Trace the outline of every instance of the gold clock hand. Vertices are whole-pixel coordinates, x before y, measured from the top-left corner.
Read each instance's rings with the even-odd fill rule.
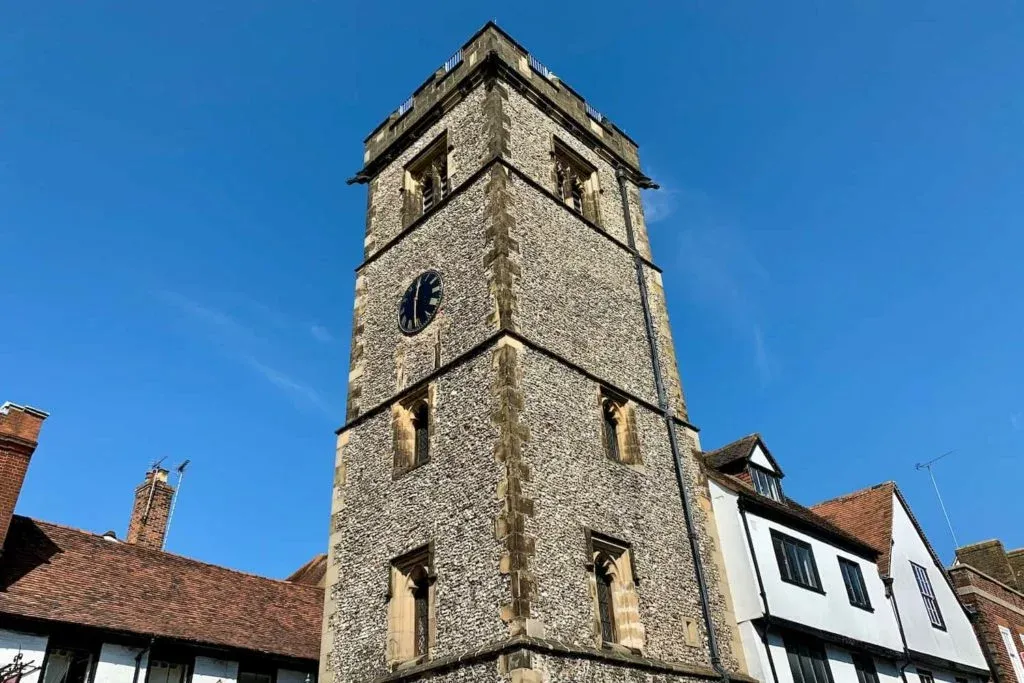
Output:
[[[416,282],[416,287],[414,296],[413,307],[413,322],[414,326],[418,326],[418,300],[420,287],[421,283],[421,279],[418,278]]]

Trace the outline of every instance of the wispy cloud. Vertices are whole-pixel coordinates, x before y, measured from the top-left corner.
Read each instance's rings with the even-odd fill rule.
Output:
[[[1014,431],[1020,431],[1024,426],[1024,413],[1019,412],[1015,412],[1010,414],[1009,419],[1011,426]]]
[[[195,301],[177,292],[162,290],[155,292],[156,297],[182,314],[189,323],[212,344],[219,348],[225,355],[253,371],[288,397],[299,408],[313,407],[332,417],[336,417],[340,412],[334,409],[321,393],[311,386],[260,359],[261,355],[268,353],[271,345],[267,335],[258,333],[231,314],[218,308]],[[311,332],[316,338],[316,331]]]
[[[318,324],[313,324],[310,328],[310,332],[314,339],[323,343],[329,343],[334,341],[334,337],[326,327]]]
[[[645,195],[648,223],[663,221],[678,212],[678,218],[672,222],[671,230],[675,245],[674,263],[684,277],[686,290],[691,299],[726,321],[736,334],[750,344],[751,362],[763,387],[779,376],[780,368],[766,340],[764,315],[758,297],[770,284],[770,274],[758,258],[746,235],[710,198],[699,192],[672,187],[670,183],[661,190]],[[652,203],[650,200],[660,195],[665,198]]]
[[[679,199],[677,191],[670,188],[662,187],[660,190],[648,192],[644,194],[644,217],[647,224],[652,224],[663,222],[675,213],[676,207]]]

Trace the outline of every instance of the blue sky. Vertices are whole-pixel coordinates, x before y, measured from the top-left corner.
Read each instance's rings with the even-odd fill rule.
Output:
[[[492,18],[640,143],[644,167],[665,189],[647,195],[655,260],[663,266],[679,359],[692,416],[708,449],[759,430],[787,472],[786,492],[807,504],[887,479],[898,481],[944,558],[953,548],[926,475],[913,464],[956,448],[936,471],[962,543],[999,536],[1011,547],[1024,544],[1016,507],[1024,432],[1024,303],[1022,299],[1024,91],[1024,16],[1016,3],[759,3],[733,2],[540,4],[402,3],[233,2],[0,2],[0,270],[3,282],[0,397],[51,411],[17,511],[98,532],[126,527],[133,489],[153,459],[191,460],[167,544],[173,552],[282,577],[325,546],[335,429],[343,420],[352,291],[363,235],[364,189],[343,184],[360,165],[362,139],[485,21]]]

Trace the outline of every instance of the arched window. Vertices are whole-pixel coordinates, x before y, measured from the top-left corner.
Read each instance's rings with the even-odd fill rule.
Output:
[[[419,577],[413,585],[414,617],[414,653],[417,657],[427,654],[429,647],[429,630],[430,624],[429,601],[429,585],[425,574]]]
[[[605,439],[606,453],[609,458],[616,461],[622,461],[619,444],[620,436],[620,408],[613,400],[604,400],[602,408],[602,413],[604,433]]]
[[[432,549],[429,545],[414,550],[399,558],[392,560],[389,592],[387,656],[389,663],[394,664],[416,660],[421,661],[429,657],[434,635],[432,585],[434,578]]]
[[[603,642],[612,643],[616,642],[614,606],[612,586],[614,577],[608,570],[608,564],[612,560],[602,556],[597,559],[594,570],[596,582],[598,608],[601,626],[601,634]]]
[[[447,133],[443,133],[407,166],[403,188],[405,195],[403,202],[403,217],[406,225],[423,214],[433,209],[449,194],[450,184],[448,173],[448,152]]]
[[[561,142],[556,139],[553,152],[554,160],[554,171],[557,193],[560,199],[574,211],[593,221],[597,221],[596,208],[595,188],[596,169]]]
[[[412,419],[414,432],[414,466],[422,465],[429,461],[429,407],[425,400],[414,406]]]

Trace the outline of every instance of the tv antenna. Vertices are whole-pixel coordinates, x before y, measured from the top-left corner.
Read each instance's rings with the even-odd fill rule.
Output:
[[[927,469],[942,511],[954,543],[954,548],[959,548],[959,544],[952,526],[951,521],[938,488],[932,467],[935,463],[955,452],[955,449],[946,452],[939,456],[931,460],[924,463],[919,463],[915,465],[915,469],[920,470]]]
[[[190,459],[187,459],[175,468],[177,474],[177,478],[170,509],[168,514],[168,518],[164,536],[166,545],[166,539],[169,534],[170,525],[176,505],[179,496],[183,478],[186,468],[190,463]]]

